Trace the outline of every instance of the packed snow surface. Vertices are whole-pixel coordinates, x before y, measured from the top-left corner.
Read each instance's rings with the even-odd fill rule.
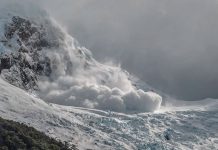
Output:
[[[0,79],[0,116],[9,119],[25,123],[53,137],[76,144],[80,150],[88,148],[97,149],[118,149],[163,150],[169,150],[173,149],[178,150],[187,150],[191,149],[200,150],[214,150],[218,148],[218,113],[217,109],[214,109],[218,103],[216,100],[202,101],[202,106],[194,107],[186,106],[180,107],[171,107],[170,111],[164,110],[157,113],[126,114],[82,108],[70,106],[65,106],[47,103],[40,99],[35,97],[20,89]],[[211,110],[211,105],[213,105],[213,109]]]

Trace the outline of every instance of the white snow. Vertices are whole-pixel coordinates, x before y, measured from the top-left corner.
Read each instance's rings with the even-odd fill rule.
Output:
[[[174,149],[189,150],[194,149],[213,150],[218,148],[218,110],[209,111],[209,107],[211,103],[216,104],[218,103],[216,100],[210,100],[208,105],[201,106],[203,110],[190,110],[192,109],[181,111],[168,111],[156,113],[146,113],[129,115],[120,113],[90,109],[68,106],[64,106],[47,103],[40,99],[35,97],[16,87],[15,87],[0,79],[0,116],[4,118],[26,123],[26,124],[34,127],[39,130],[44,132],[48,135],[66,141],[76,144],[81,149],[91,148],[94,149],[143,149],[151,150]],[[165,140],[167,136],[169,140]]]

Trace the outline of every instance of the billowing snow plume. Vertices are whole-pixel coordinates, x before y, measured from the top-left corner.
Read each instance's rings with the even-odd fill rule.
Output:
[[[161,97],[153,92],[145,92],[142,90],[138,90],[133,86],[131,82],[128,78],[128,73],[124,72],[119,66],[115,66],[111,65],[101,64],[94,60],[89,50],[79,46],[78,47],[73,38],[59,28],[55,28],[64,36],[59,39],[60,43],[60,47],[50,50],[46,50],[45,54],[49,57],[51,61],[52,75],[48,78],[42,78],[39,83],[39,87],[41,91],[40,96],[47,101],[65,105],[70,105],[82,107],[94,108],[106,110],[111,110],[121,112],[135,111],[138,112],[153,111],[159,108],[161,103]]]
[[[19,33],[23,31],[20,28],[18,34],[15,28],[9,38],[4,36],[6,34],[0,34],[5,43],[9,42],[10,46],[7,44],[0,44],[2,52],[9,51],[16,51],[19,46],[25,47],[29,53],[25,52],[25,55],[31,55],[23,57],[34,67],[34,60],[39,62],[45,58],[49,59],[49,67],[51,70],[48,75],[44,74],[39,74],[37,77],[37,85],[39,89],[38,95],[46,101],[59,104],[98,109],[109,110],[120,112],[141,112],[154,111],[160,108],[162,97],[153,92],[146,92],[140,89],[135,88],[129,78],[129,74],[121,69],[119,66],[111,64],[101,64],[94,59],[90,51],[83,47],[79,46],[78,42],[73,38],[55,21],[39,8],[29,11],[28,7],[21,7],[17,5],[15,11],[9,9],[10,15],[5,16],[8,12],[3,12],[4,16],[0,16],[1,25],[0,29],[4,29],[5,24],[10,23],[11,18],[15,15],[30,21],[31,25],[42,32],[43,38],[46,42],[46,46],[42,46],[37,50],[38,58],[33,60],[32,54],[35,49],[32,47],[33,43],[26,39],[22,41],[23,34]],[[4,71],[1,72],[10,72],[11,69]],[[30,36],[32,40],[37,39]],[[33,67],[29,67],[30,72]],[[15,62],[14,69],[17,66]],[[42,42],[41,45],[45,45]]]

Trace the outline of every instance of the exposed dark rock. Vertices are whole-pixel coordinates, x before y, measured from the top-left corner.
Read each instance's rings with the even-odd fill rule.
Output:
[[[10,56],[5,55],[2,57],[0,57],[0,73],[2,69],[10,69],[10,68],[12,64],[11,65],[11,60]]]
[[[41,50],[46,47],[49,48],[53,46],[46,38],[46,34],[45,30],[42,25],[38,25],[35,23],[23,18],[16,16],[14,16],[9,24],[5,24],[5,40],[1,42],[12,51],[8,52],[4,52],[0,54],[0,72],[2,77],[10,83],[21,88],[28,90],[37,89],[37,80],[40,75],[49,76],[52,72],[50,63],[50,59],[42,54]],[[13,47],[14,41],[16,46]],[[19,48],[16,47],[19,46]]]
[[[169,141],[170,140],[172,139],[172,134],[173,130],[172,129],[168,129],[166,130],[165,130],[163,135],[164,135],[165,140]]]

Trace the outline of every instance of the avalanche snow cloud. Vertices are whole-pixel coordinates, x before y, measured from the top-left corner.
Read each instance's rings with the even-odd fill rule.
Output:
[[[45,50],[45,54],[49,57],[52,63],[52,73],[51,77],[46,79],[42,79],[39,85],[41,91],[40,96],[47,101],[65,105],[69,105],[99,109],[116,111],[121,112],[125,112],[134,111],[139,112],[152,111],[156,110],[160,107],[161,101],[161,97],[153,92],[145,92],[139,89],[135,89],[130,80],[127,72],[125,72],[118,66],[102,64],[94,60],[89,50],[86,49],[77,45],[74,39],[65,32],[56,24],[55,31],[61,33],[61,37],[57,37],[60,44],[59,48],[50,50]]]
[[[4,25],[15,15],[25,18],[45,28],[46,40],[51,43],[55,43],[56,46],[42,49],[43,56],[50,58],[52,72],[50,76],[40,76],[38,82],[39,90],[38,95],[46,101],[64,105],[70,105],[79,107],[83,107],[121,112],[152,112],[159,109],[162,99],[160,95],[150,91],[144,91],[135,87],[130,79],[129,73],[121,69],[118,65],[114,65],[113,63],[103,64],[96,61],[89,50],[79,45],[77,41],[72,37],[50,16],[43,10],[36,5],[32,5],[31,3],[10,3],[5,2],[0,6],[1,10],[0,21],[0,29],[4,31]],[[11,48],[7,48],[1,45],[1,52],[5,50],[10,51],[17,50],[12,40]],[[14,41],[16,44],[16,36]],[[3,34],[1,38],[2,40],[4,35]]]
[[[152,86],[178,99],[189,100],[198,100],[208,98],[218,98],[218,71],[217,67],[218,61],[218,18],[218,0],[124,0],[66,0],[62,1],[58,0],[41,0],[47,3],[48,8],[52,11],[54,16],[64,23],[68,28],[69,32],[87,47],[91,49],[96,59],[103,60],[111,57],[116,60],[120,61],[122,67],[135,74]]]

